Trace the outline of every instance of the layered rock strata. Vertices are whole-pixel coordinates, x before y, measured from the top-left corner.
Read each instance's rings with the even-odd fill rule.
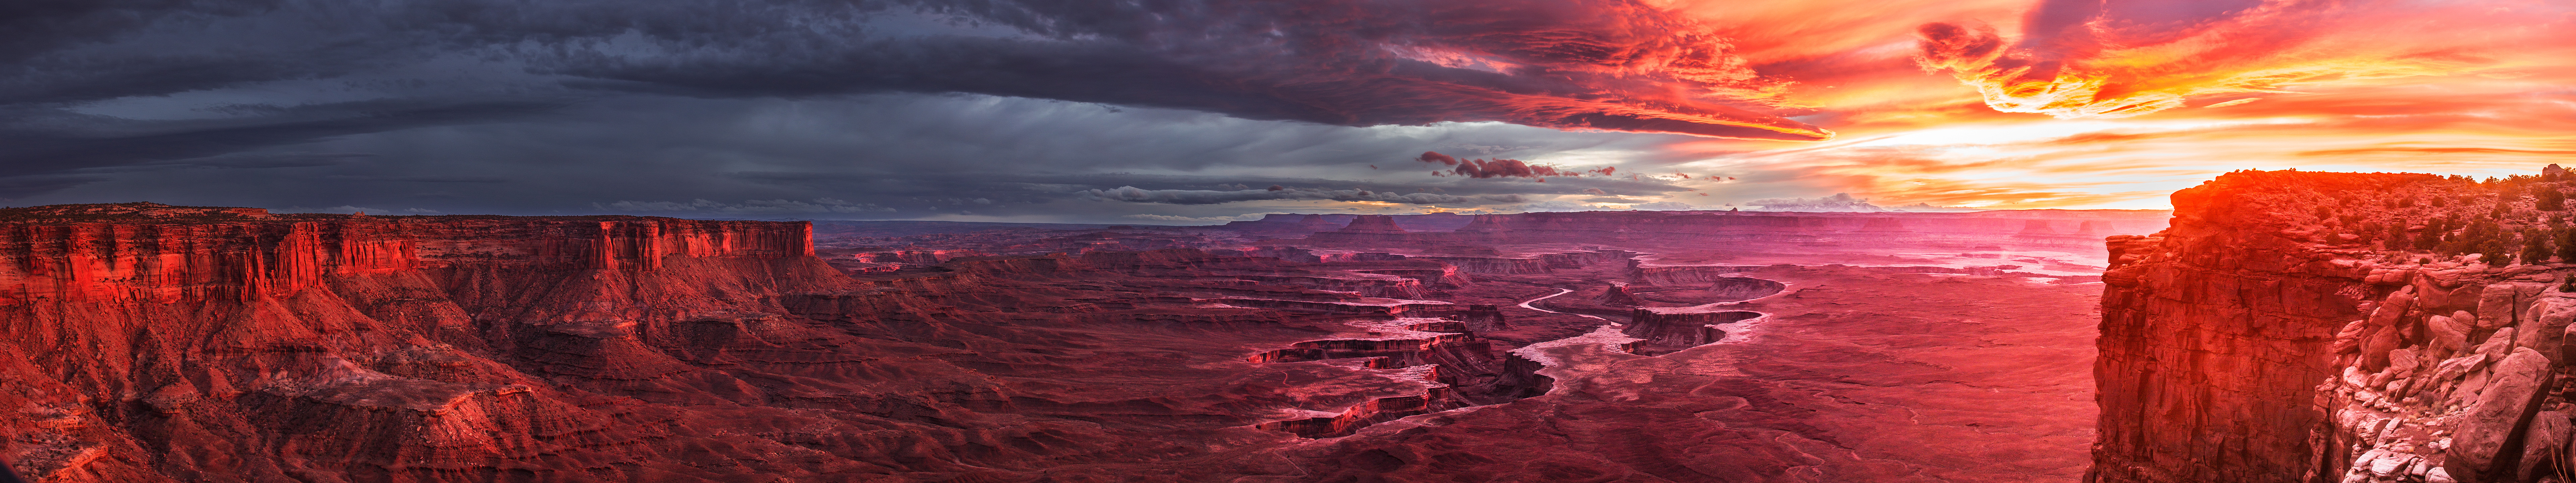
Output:
[[[2102,482],[2446,482],[2568,482],[2570,439],[2566,335],[2576,317],[2576,298],[2563,283],[2574,271],[2559,256],[2565,212],[2539,202],[2547,191],[2566,191],[2565,182],[2525,176],[2483,182],[2427,175],[2280,172],[2236,172],[2176,194],[2173,227],[2151,236],[2111,236],[2097,376],[2102,411],[2093,478]]]
[[[1831,482],[1989,482],[2080,481],[2091,433],[2090,344],[2096,319],[2082,308],[2098,285],[2045,284],[2000,277],[1938,276],[1834,267],[1771,267],[1753,275],[1791,284],[1797,293],[1743,304],[1778,316],[1742,339],[1653,356],[1634,353],[1645,341],[1611,327],[1515,349],[1506,374],[1545,385],[1544,395],[1374,424],[1344,438],[1314,440],[1285,451],[1309,460],[1307,481]]]
[[[2083,407],[2064,389],[2065,366],[2089,363],[2065,341],[2090,339],[2089,286],[2038,284],[1995,268],[1758,266],[1811,251],[1643,276],[1634,252],[1602,248],[1614,239],[1569,224],[1523,239],[1524,245],[1421,242],[1417,218],[1394,219],[1402,238],[1325,248],[1206,232],[1107,227],[1096,233],[936,233],[799,246],[801,223],[697,222],[639,217],[358,217],[268,214],[256,210],[92,205],[0,212],[0,230],[76,228],[120,234],[98,239],[25,237],[19,293],[175,293],[171,301],[66,301],[65,295],[0,305],[0,453],[50,481],[2027,481],[2076,468],[2083,430],[2058,407]],[[1709,310],[1706,317],[1659,313],[1635,324],[1633,308],[1675,309],[1746,295],[1721,291],[1719,273],[1792,281],[1800,291]],[[1749,249],[1725,236],[1659,235],[1690,232],[1685,225],[1628,231],[1662,246],[1610,245],[1702,260]],[[206,247],[208,260],[154,252],[87,262],[62,252],[149,245]],[[1708,334],[1720,311],[1779,314]],[[1626,280],[1639,306],[1602,306],[1608,283]],[[895,253],[894,270],[829,264],[873,253]],[[1778,237],[1792,246],[1833,231],[1799,231]],[[2009,243],[2008,227],[1962,243]],[[1521,215],[1481,219],[1517,234]]]
[[[1374,297],[1418,292],[1422,281],[1397,275],[1351,273],[1271,258],[1215,256],[1194,250],[948,258],[931,270],[847,275],[813,256],[806,224],[629,217],[556,217],[273,215],[256,210],[127,204],[0,210],[0,439],[0,457],[44,482],[859,481],[1032,481],[1099,462],[1120,462],[1156,481],[1206,481],[1294,471],[1241,462],[1241,451],[1301,440],[1261,426],[1333,411],[1335,432],[1453,403],[1443,378],[1478,377],[1473,344],[1370,367],[1338,361],[1253,363],[1241,357],[1415,311],[1475,313],[1445,302]]]
[[[1631,322],[1622,329],[1625,334],[1644,340],[1629,352],[1647,355],[1660,355],[1720,341],[1726,337],[1726,331],[1718,326],[1757,318],[1764,315],[1758,312],[1693,307],[1689,308],[1639,308],[1634,311]]]

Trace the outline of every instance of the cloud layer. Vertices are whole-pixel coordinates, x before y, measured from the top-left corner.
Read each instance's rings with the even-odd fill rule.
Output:
[[[1307,200],[1362,201],[1430,205],[1451,205],[1477,203],[1515,203],[1523,201],[1523,196],[1509,194],[1469,196],[1459,196],[1430,193],[1412,193],[1380,192],[1363,189],[1338,190],[1315,188],[1289,188],[1274,186],[1269,189],[1249,189],[1225,191],[1211,190],[1181,190],[1177,189],[1145,190],[1130,186],[1122,186],[1115,189],[1094,189],[1077,192],[1077,196],[1091,200],[1194,205],[1216,204],[1264,200]]]
[[[2534,58],[2531,54],[2563,54],[2572,35],[2543,25],[2549,13],[2564,18],[2566,7],[2533,2],[2459,2],[2228,0],[2043,0],[2030,9],[2016,40],[1988,26],[1932,22],[1921,27],[1921,62],[1927,70],[1946,71],[1979,90],[1989,106],[2001,112],[2045,113],[2062,118],[2113,118],[2134,116],[2197,104],[2209,107],[2241,106],[2265,95],[2300,94],[2315,86],[2486,71]],[[2504,30],[2469,31],[2467,25],[2503,26]],[[2540,30],[2516,33],[2515,23]],[[2448,28],[2425,28],[2452,22]],[[2538,47],[2538,53],[2516,47]]]
[[[2576,30],[2561,28],[2576,6],[2541,1],[2247,0],[1884,0],[1867,2],[1318,0],[1101,3],[1063,0],[423,1],[360,5],[312,0],[175,0],[144,2],[55,2],[0,18],[0,200],[13,204],[150,200],[176,203],[532,214],[609,212],[714,217],[942,218],[1029,221],[1208,221],[1266,212],[1676,208],[1847,193],[1889,204],[2001,207],[2159,207],[2163,193],[2229,169],[2278,168],[2520,173],[2576,150],[2563,134],[2576,127]]]

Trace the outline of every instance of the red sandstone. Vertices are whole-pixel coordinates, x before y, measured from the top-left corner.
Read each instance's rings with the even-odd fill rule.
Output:
[[[2097,212],[1915,216],[1819,214],[1591,213],[1424,217],[1295,218],[1289,227],[1146,228],[811,238],[808,224],[617,217],[271,215],[257,210],[128,204],[60,206],[0,212],[0,412],[19,469],[57,482],[288,481],[1325,481],[1344,476],[1402,481],[1995,481],[2064,476],[2082,450],[2062,375],[2010,358],[2042,356],[2073,365],[2090,330],[2084,284],[2099,253],[2062,251],[2085,226],[2137,225],[2162,215]],[[1957,448],[1905,452],[1906,437],[1957,441]],[[1941,294],[1889,296],[1939,282]],[[2020,414],[1990,413],[1987,401],[2003,401]]]

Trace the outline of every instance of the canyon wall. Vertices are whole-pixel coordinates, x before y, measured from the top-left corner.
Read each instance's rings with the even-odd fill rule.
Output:
[[[773,316],[780,285],[846,285],[842,276],[813,260],[804,223],[700,221],[634,217],[392,217],[293,215],[133,204],[17,209],[0,216],[0,331],[0,406],[14,412],[5,440],[18,448],[19,467],[48,481],[429,481],[483,479],[592,467],[626,479],[689,481],[728,473],[654,461],[677,449],[651,441],[692,439],[688,430],[653,423],[676,418],[637,409],[634,393],[685,393],[718,403],[730,383],[706,364],[754,364],[775,354],[772,345],[829,339]],[[845,353],[797,362],[822,365],[857,360]]]
[[[1294,219],[1353,235],[1332,249],[1231,236],[994,233],[816,246],[805,223],[582,217],[278,215],[252,209],[123,204],[0,209],[0,455],[44,482],[230,482],[1239,481],[1340,481],[1414,472],[1457,481],[1850,481],[1939,470],[1950,481],[1996,481],[2073,469],[2075,425],[1997,419],[1948,419],[1896,406],[1934,400],[1901,395],[1927,387],[1985,398],[2074,406],[2053,382],[1991,394],[2065,370],[1940,348],[2058,346],[2086,322],[2070,304],[2090,298],[2089,286],[2036,283],[1992,266],[1641,265],[1637,251],[1567,247],[1608,241],[1591,229],[1671,242],[1673,259],[1742,252],[1752,245],[1795,248],[1835,233],[1915,229],[1886,217],[1811,216],[1821,227],[1766,225],[1759,215],[1684,213],[1536,214],[1453,217],[1461,233],[1424,231],[1400,218]],[[1996,215],[1954,227],[1962,244],[2004,244],[2068,226],[2052,216]],[[1988,463],[1889,441],[2001,439],[1962,444],[2027,466],[1995,474]],[[1890,358],[1837,351],[1876,345],[1938,352],[1958,359],[1858,366]],[[1886,393],[1869,406],[1813,394],[1817,383]],[[1741,271],[1832,283],[1812,299]],[[1521,240],[1529,245],[1420,244],[1427,237]],[[2012,369],[1959,377],[1930,369],[1981,365]],[[1730,371],[1772,374],[1782,385],[1714,375]],[[1933,439],[1885,431],[1890,424],[1947,434]],[[1447,448],[1545,457],[1487,459]],[[2049,325],[2017,341],[1979,339]],[[1712,304],[1778,293],[1753,307]],[[2035,320],[1988,317],[2056,308]],[[1915,347],[1932,332],[1949,333],[1949,342]],[[1607,306],[1617,281],[1630,303]],[[1636,427],[1680,429],[1638,439]],[[1774,235],[1800,243],[1735,243]],[[1938,298],[1907,295],[1939,282]],[[1861,449],[1834,442],[1883,437]]]
[[[2576,314],[2576,294],[2567,293],[2566,211],[2535,194],[2566,191],[2565,180],[2524,176],[2483,182],[2429,175],[2245,171],[2177,192],[2172,227],[2153,236],[2111,236],[2096,375],[2101,412],[2091,482],[2564,482],[2570,466],[2568,372],[2561,342]]]
[[[302,482],[1207,481],[1304,473],[1293,464],[1255,452],[1427,412],[1545,393],[1545,382],[1502,380],[1503,360],[1468,328],[1506,328],[1495,306],[1409,298],[1473,282],[1450,264],[1402,259],[1313,263],[1185,249],[1020,256],[938,256],[888,272],[836,269],[815,255],[807,224],[611,216],[560,217],[281,215],[254,209],[182,207],[140,203],[0,209],[0,456],[41,482]],[[1421,314],[1467,318],[1406,320],[1387,328],[1388,319]]]

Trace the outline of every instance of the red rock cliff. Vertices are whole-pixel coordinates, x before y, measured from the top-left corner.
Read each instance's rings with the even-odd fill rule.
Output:
[[[330,217],[307,215],[294,218],[177,224],[47,221],[0,224],[0,285],[7,288],[3,304],[46,300],[96,302],[131,301],[164,302],[215,295],[243,299],[316,287],[335,277],[419,270],[497,268],[536,270],[658,270],[669,257],[774,259],[811,256],[810,227],[802,223],[711,221],[616,216],[525,218],[481,217]]]
[[[772,316],[783,283],[828,288],[847,281],[812,258],[805,224],[628,217],[378,217],[335,215],[270,215],[254,210],[127,204],[58,206],[0,211],[0,408],[0,437],[16,449],[19,467],[48,481],[440,481],[614,466],[598,478],[689,481],[784,467],[698,470],[651,462],[670,453],[649,441],[693,437],[649,422],[671,417],[635,413],[617,394],[722,392],[702,364],[764,357],[772,342],[814,338]]]
[[[0,210],[0,457],[45,483],[168,482],[663,482],[1132,481],[1219,481],[1303,473],[1272,458],[1241,457],[1246,447],[1304,441],[1261,425],[1337,411],[1329,426],[1345,430],[1427,408],[1453,391],[1436,379],[1477,374],[1462,357],[1482,349],[1409,351],[1444,370],[1244,361],[1247,356],[1353,328],[1344,322],[1453,309],[1441,302],[1371,298],[1355,292],[1414,293],[1425,285],[1414,277],[1186,250],[963,258],[901,274],[846,276],[812,255],[805,223],[706,221],[637,217],[559,217],[272,215],[258,210],[123,204]],[[1398,260],[1355,265],[1442,280],[1436,263]]]
[[[2486,182],[2413,174],[2237,172],[2175,194],[2172,227],[2153,236],[2112,236],[2096,373],[2101,414],[2092,480],[2102,482],[2532,482],[2571,468],[2567,369],[2561,343],[2576,312],[2576,296],[2555,282],[2570,276],[2564,249],[2564,211],[2537,206],[2535,193],[2569,188],[2563,180],[2521,177]]]

